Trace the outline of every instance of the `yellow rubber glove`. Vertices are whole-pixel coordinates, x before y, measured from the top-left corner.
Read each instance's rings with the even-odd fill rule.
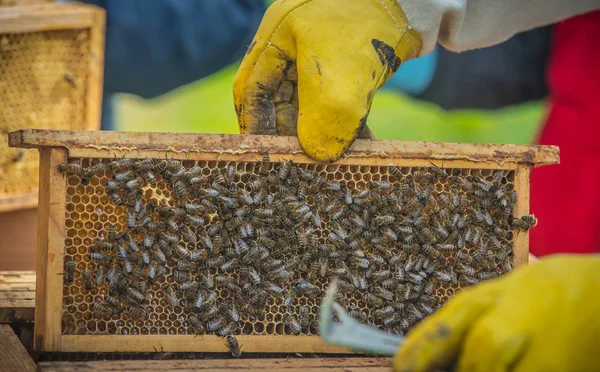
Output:
[[[418,56],[422,43],[419,34],[410,27],[404,13],[395,0],[280,0],[269,7],[241,65],[234,82],[234,99],[241,133],[277,135],[298,135],[301,146],[308,155],[319,161],[335,161],[344,153],[365,126],[374,94],[393,74],[404,61]]]
[[[487,282],[459,293],[440,310],[410,332],[394,360],[394,371],[430,371],[457,366],[457,371],[600,371],[600,258],[596,256],[559,255],[551,258],[540,260],[523,267],[504,277]]]

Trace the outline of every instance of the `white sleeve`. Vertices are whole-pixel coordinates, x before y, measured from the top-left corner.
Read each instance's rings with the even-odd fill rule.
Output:
[[[490,46],[501,43],[517,33],[553,23],[596,9],[600,9],[600,0],[397,0],[406,14],[412,27],[421,34],[424,44],[421,55],[430,53],[435,49],[436,41],[451,51],[463,51]]]

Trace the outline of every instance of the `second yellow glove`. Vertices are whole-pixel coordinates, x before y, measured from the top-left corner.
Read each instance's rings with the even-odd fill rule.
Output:
[[[338,159],[365,127],[374,94],[393,74],[402,62],[418,56],[422,43],[419,34],[410,27],[404,13],[395,0],[279,0],[269,8],[237,74],[234,85],[234,99],[241,133],[280,135],[298,135],[301,146],[308,155],[317,160],[330,162]]]
[[[449,301],[442,309],[425,320],[409,333],[394,360],[394,370],[408,372],[446,370],[455,364],[457,371],[485,372],[496,371],[534,372],[539,371],[600,371],[600,300],[598,296],[600,289],[600,258],[595,256],[558,255],[531,263],[505,276],[462,291]]]

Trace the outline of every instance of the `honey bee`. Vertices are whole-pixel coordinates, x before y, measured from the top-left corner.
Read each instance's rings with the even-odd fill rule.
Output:
[[[278,176],[281,181],[284,181],[288,176],[292,167],[292,163],[291,161],[287,161],[283,163],[282,163],[280,167],[278,172]]]
[[[294,285],[292,290],[296,293],[296,294],[301,295],[307,294],[313,296],[317,296],[321,293],[320,292],[319,288],[313,284],[305,280],[300,280]]]
[[[57,166],[58,171],[64,174],[71,175],[80,174],[84,172],[83,166],[80,164],[62,163]]]
[[[180,181],[177,181],[173,186],[173,188],[180,202],[186,200],[188,195],[188,190],[184,182]]]
[[[382,271],[373,272],[372,276],[373,276],[374,279],[380,281],[391,278],[392,276],[392,272],[389,270],[380,270]]]
[[[207,330],[211,331],[215,331],[222,327],[225,321],[223,318],[217,318],[208,322],[206,325]]]
[[[239,345],[238,341],[234,335],[227,335],[226,338],[226,344],[231,352],[232,356],[236,358],[241,356],[242,352],[241,350],[241,346]]]
[[[140,304],[145,303],[146,300],[144,294],[143,294],[136,289],[132,287],[128,287],[127,290],[127,295],[128,299],[132,300]]]
[[[204,327],[201,320],[196,316],[197,315],[193,313],[188,315],[187,320],[187,321],[192,328],[196,334],[200,334],[204,333]]]
[[[363,295],[363,297],[364,301],[369,304],[376,307],[381,307],[383,303],[383,301],[380,297],[375,294],[368,292]]]
[[[105,253],[101,253],[95,252],[90,254],[90,259],[94,262],[100,263],[103,262],[108,261],[112,259],[112,256],[109,255]],[[68,261],[71,262],[73,261]]]
[[[286,313],[283,317],[284,324],[291,330],[293,334],[297,335],[301,333],[302,329],[302,327],[298,322],[294,316]]]
[[[486,280],[494,278],[498,276],[495,272],[481,272],[477,273],[477,278],[480,280]]]
[[[65,268],[64,277],[66,282],[71,284],[74,280],[75,274],[75,270],[77,265],[75,261],[67,261],[65,264]]]
[[[384,288],[380,287],[376,287],[375,290],[375,294],[383,299],[387,300],[388,301],[393,301],[394,299],[394,294],[390,291]]]
[[[527,229],[528,229],[537,225],[537,220],[534,215],[525,215],[521,217],[521,220],[527,224]]]
[[[402,173],[400,168],[395,166],[388,166],[388,172],[398,180],[400,180],[404,179],[404,175]]]
[[[101,317],[108,317],[112,316],[114,312],[112,308],[102,303],[96,302],[92,305],[92,311],[96,316]]]
[[[396,234],[393,230],[389,228],[386,228],[382,230],[382,234],[386,237],[390,239],[395,242],[399,239],[398,238]]]
[[[95,282],[97,286],[99,286],[103,283],[106,276],[105,267],[106,266],[102,265],[97,268],[95,276]]]
[[[233,258],[228,261],[224,262],[220,267],[220,268],[222,271],[226,271],[239,266],[239,262],[237,258]]]
[[[351,262],[352,264],[362,268],[369,268],[371,263],[370,262],[368,259],[360,257],[353,256],[351,259]]]
[[[394,265],[401,261],[405,260],[406,258],[406,253],[404,252],[400,252],[398,253],[393,255],[389,257],[389,262]],[[385,255],[386,252],[381,252],[381,250],[379,249],[377,249],[378,252]]]
[[[189,181],[194,178],[197,177],[199,177],[201,174],[202,169],[197,165],[194,165],[193,167],[186,170],[182,176],[185,180]]]
[[[459,280],[459,282],[464,284],[470,286],[477,284],[479,281],[474,277],[466,275],[460,275]]]
[[[390,224],[393,224],[395,221],[395,217],[391,215],[382,215],[384,216],[379,216],[375,218],[375,223],[379,226]]]
[[[442,281],[448,283],[455,284],[457,283],[457,279],[456,275],[452,272],[450,272],[438,271],[436,274],[438,279]]]
[[[185,226],[187,227],[181,229],[181,234],[184,240],[189,243],[193,245],[197,244],[197,236],[195,232],[191,230],[190,226]]]
[[[453,244],[439,244],[438,246],[437,244],[437,249],[441,251],[454,251],[458,249],[458,246]]]
[[[466,253],[462,252],[458,252],[456,255],[456,258],[460,261],[464,262],[466,265],[470,265],[471,264],[473,260],[471,256],[470,256]]]
[[[461,263],[459,263],[458,266],[457,271],[460,273],[470,276],[475,276],[476,271],[474,268]]]
[[[168,283],[164,283],[161,287],[165,293],[167,297],[167,299],[170,305],[174,307],[178,305],[179,302],[174,291]]]

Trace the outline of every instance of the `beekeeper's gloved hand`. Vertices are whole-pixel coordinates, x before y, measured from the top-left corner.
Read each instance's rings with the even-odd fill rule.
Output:
[[[269,8],[237,74],[234,85],[234,98],[241,133],[297,136],[304,151],[314,159],[322,161],[335,161],[341,156],[363,129],[364,137],[371,137],[365,125],[374,94],[393,74],[402,62],[418,56],[422,45],[421,36],[410,27],[403,11],[395,0],[286,0],[276,2]]]
[[[600,266],[600,257],[594,256],[560,255],[534,262],[505,276],[463,291],[450,300],[441,310],[425,320],[411,332],[395,357],[393,366],[395,371],[431,371],[456,365],[460,371],[598,371],[600,367]]]

